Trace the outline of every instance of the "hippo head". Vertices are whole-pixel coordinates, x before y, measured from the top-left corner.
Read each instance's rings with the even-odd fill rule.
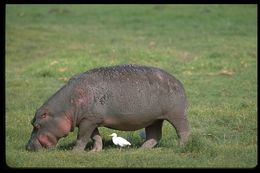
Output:
[[[37,110],[33,119],[31,122],[33,129],[31,136],[26,146],[26,149],[30,151],[36,151],[43,148],[51,148],[55,147],[57,143],[60,138],[65,136],[70,132],[71,128],[71,120],[69,115],[66,111],[56,112],[51,112],[48,108],[44,107],[41,107],[41,108]]]

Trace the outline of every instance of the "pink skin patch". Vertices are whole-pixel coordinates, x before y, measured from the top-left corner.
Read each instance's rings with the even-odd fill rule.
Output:
[[[62,131],[62,133],[67,134],[70,132],[72,126],[72,122],[71,121],[68,117],[69,116],[65,115],[64,118],[60,119],[57,125],[58,128],[60,128],[58,129]]]

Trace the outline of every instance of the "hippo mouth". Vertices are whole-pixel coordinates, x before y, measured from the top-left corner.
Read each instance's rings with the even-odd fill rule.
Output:
[[[54,135],[43,134],[41,135],[39,135],[37,139],[42,146],[43,147],[48,149],[51,148],[55,147],[57,143],[57,141],[56,137],[52,136]]]
[[[29,140],[28,144],[26,146],[26,150],[31,151],[37,151],[44,148],[48,149],[51,148],[55,147],[57,143],[57,138],[51,135],[43,134],[39,135],[38,137],[34,137],[34,138]]]

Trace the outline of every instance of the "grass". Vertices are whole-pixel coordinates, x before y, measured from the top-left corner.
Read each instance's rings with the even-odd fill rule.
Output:
[[[196,167],[205,168],[254,168],[257,164],[257,132],[256,97],[257,93],[256,68],[257,54],[256,50],[257,28],[257,20],[256,5],[6,5],[6,42],[5,46],[6,54],[6,112],[5,117],[6,129],[6,162],[8,166],[21,168],[26,167],[74,167],[94,168],[99,167],[184,168],[192,168]],[[77,129],[67,137],[60,140],[56,149],[34,153],[25,151],[25,145],[29,139],[32,128],[30,122],[37,108],[66,82],[74,74],[83,72],[96,67],[127,63],[142,64],[162,68],[175,76],[182,81],[186,90],[189,103],[188,116],[193,135],[192,141],[183,149],[178,146],[176,132],[169,123],[165,122],[163,128],[163,137],[157,147],[151,150],[142,150],[138,149],[142,142],[139,136],[139,131],[131,132],[116,131],[120,135],[130,140],[133,145],[120,152],[111,142],[111,138],[107,135],[115,131],[108,128],[99,128],[104,141],[104,150],[99,153],[88,153],[89,145],[85,152],[76,152],[71,150],[77,134]]]

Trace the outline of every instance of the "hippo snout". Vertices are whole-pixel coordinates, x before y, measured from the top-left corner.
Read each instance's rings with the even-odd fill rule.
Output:
[[[42,147],[38,140],[32,140],[30,139],[27,144],[26,146],[26,150],[29,151],[37,151],[42,148]]]

